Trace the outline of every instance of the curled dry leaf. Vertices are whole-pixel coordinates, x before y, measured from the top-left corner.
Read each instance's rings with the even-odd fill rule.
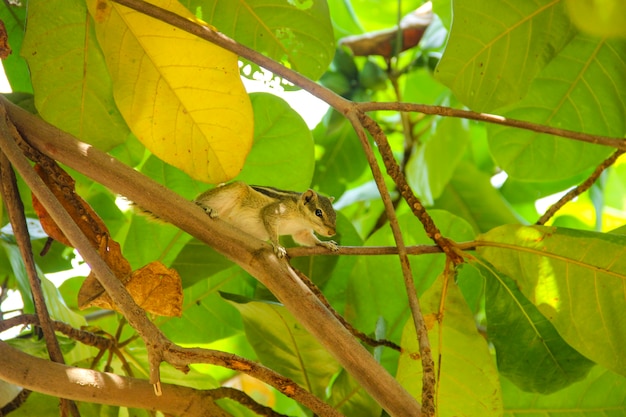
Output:
[[[72,217],[83,233],[90,241],[94,248],[98,248],[103,235],[108,237],[108,231],[104,223],[87,202],[80,197],[75,191],[75,182],[73,178],[63,170],[53,161],[48,161],[43,164],[39,163],[35,165],[35,170],[71,217]],[[34,209],[40,220],[43,229],[50,237],[68,246],[72,245],[58,226],[50,216],[43,206],[33,193],[32,197]]]
[[[134,271],[124,284],[127,290],[139,306],[146,311],[157,315],[181,317],[182,307],[183,296],[181,279],[177,271],[166,267],[161,262],[153,262],[138,270]],[[103,289],[94,277],[90,275],[85,282],[79,293],[79,308],[83,309],[94,306],[107,309],[118,310],[109,295]]]
[[[398,26],[394,28],[357,35],[345,37],[339,41],[340,45],[344,45],[351,49],[352,53],[357,56],[362,56],[379,55],[389,59],[397,52],[401,52],[416,46],[420,41],[426,29],[432,21],[433,17],[432,6],[431,2],[427,2],[414,11],[403,17]],[[402,44],[396,52],[396,43],[399,30],[401,33]]]

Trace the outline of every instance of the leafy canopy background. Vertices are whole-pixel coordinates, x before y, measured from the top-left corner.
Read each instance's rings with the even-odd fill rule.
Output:
[[[537,220],[536,200],[581,183],[612,152],[610,148],[504,127],[457,119],[409,114],[404,120],[392,111],[372,115],[381,123],[413,189],[423,201],[444,235],[458,242],[476,241],[478,246],[444,293],[445,318],[442,324],[435,320],[442,299],[444,255],[415,256],[410,259],[435,355],[441,355],[437,400],[440,416],[521,414],[541,412],[624,415],[626,408],[626,325],[621,316],[626,307],[625,276],[626,165],[622,157],[591,189],[559,212],[548,227],[526,227]],[[223,181],[241,169],[236,179],[298,191],[310,187],[337,198],[339,242],[345,246],[395,245],[388,227],[375,227],[383,209],[353,127],[332,109],[313,131],[282,99],[267,93],[239,94],[232,112],[216,115],[209,105],[224,103],[215,82],[187,70],[217,64],[200,61],[221,53],[202,40],[183,44],[175,33],[164,38],[179,46],[163,54],[145,22],[121,28],[135,43],[110,38],[91,1],[57,0],[20,7],[1,5],[0,16],[7,26],[13,54],[3,63],[14,92],[10,97],[54,125],[103,150],[190,200],[208,186],[197,179]],[[180,14],[196,15],[231,37],[354,101],[403,101],[465,108],[598,135],[623,137],[626,130],[626,43],[612,29],[625,14],[614,13],[605,32],[588,34],[576,27],[584,1],[433,1],[436,16],[419,47],[404,52],[386,72],[387,63],[379,57],[354,58],[336,46],[340,37],[391,27],[420,3],[364,1],[318,1],[249,0],[242,2],[204,0],[172,3]],[[103,218],[134,269],[157,259],[181,272],[185,301],[182,319],[156,318],[159,327],[176,343],[220,349],[262,362],[336,406],[347,416],[380,416],[379,407],[258,282],[211,250],[170,225],[155,224],[118,208],[113,193],[76,173],[79,192]],[[397,258],[380,256],[295,258],[292,264],[315,281],[335,308],[360,330],[401,343],[403,355],[379,347],[372,352],[418,400],[421,394],[421,363],[413,359],[417,348]],[[120,317],[77,310],[75,297],[84,277],[68,279],[58,290],[44,280],[52,316],[78,327],[87,323],[115,335]],[[0,275],[9,277],[6,287],[21,292],[26,312],[33,312],[28,285],[10,229],[3,228],[0,241]],[[187,376],[163,366],[163,380],[200,389],[213,388],[230,379],[243,383],[243,377],[228,370],[195,365]],[[224,173],[206,174],[205,143],[217,129],[226,136]],[[49,254],[36,260],[43,274],[70,269],[74,254],[56,243]],[[397,210],[407,244],[430,244],[421,226],[401,201]],[[294,402],[254,383],[251,388],[279,413],[306,415]],[[14,415],[57,415],[57,402],[35,393]],[[201,134],[200,142],[184,145],[167,139],[164,150],[149,150],[136,120],[152,120],[149,136],[186,139]],[[122,350],[136,376],[147,376],[148,364],[144,344],[134,341]],[[66,362],[86,366],[96,351],[66,339]],[[15,338],[7,341],[24,351],[41,355],[42,345],[38,340]],[[83,403],[85,413],[118,415],[117,408]],[[508,174],[502,185],[494,187],[490,180],[499,171]],[[171,147],[192,147],[191,161]],[[233,415],[251,415],[244,408],[228,404]],[[176,168],[154,156],[171,154]],[[42,247],[42,235],[34,233],[33,246]],[[225,56],[226,62],[236,71],[236,58]],[[121,364],[113,360],[112,369],[122,373]],[[174,116],[194,113],[186,122]],[[122,340],[133,333],[125,327]],[[36,217],[27,202],[27,215]]]

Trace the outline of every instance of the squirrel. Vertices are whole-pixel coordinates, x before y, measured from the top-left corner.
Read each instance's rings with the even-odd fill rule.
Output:
[[[249,185],[243,182],[234,182],[218,186],[199,195],[194,201],[198,205],[212,218],[219,218],[235,227],[244,231],[259,239],[270,242],[277,257],[281,258],[286,255],[286,250],[279,242],[279,236],[291,235],[296,243],[306,246],[321,246],[333,251],[338,251],[338,244],[333,241],[322,241],[315,236],[314,231],[322,236],[330,237],[336,234],[336,214],[332,205],[333,198],[322,196],[310,189],[302,193],[281,190],[270,187]]]

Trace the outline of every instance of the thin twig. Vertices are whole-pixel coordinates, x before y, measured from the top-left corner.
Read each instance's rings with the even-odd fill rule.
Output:
[[[559,210],[566,204],[590,188],[607,168],[614,164],[615,162],[625,151],[620,149],[616,151],[608,158],[599,165],[596,168],[592,174],[582,183],[565,194],[542,215],[536,223],[538,225],[543,225]]]
[[[417,112],[425,114],[467,119],[532,131],[594,144],[602,145],[612,147],[617,149],[626,150],[626,140],[620,138],[589,134],[570,130],[553,127],[505,117],[492,114],[474,112],[469,110],[464,110],[441,106],[410,103],[378,102],[365,102],[361,103],[355,103],[355,107],[361,111],[366,112],[381,110],[397,111],[404,112]]]
[[[164,353],[164,357],[167,362],[179,368],[184,368],[191,364],[210,364],[225,367],[251,376],[270,385],[288,397],[292,398],[318,415],[326,417],[342,417],[341,413],[302,388],[292,380],[281,375],[259,363],[233,354],[209,349],[191,348],[184,348],[171,344]]]
[[[262,405],[257,402],[244,392],[230,387],[220,387],[211,391],[216,399],[224,398],[228,398],[241,404],[260,416],[275,417],[287,417],[286,415],[275,412],[273,409]]]

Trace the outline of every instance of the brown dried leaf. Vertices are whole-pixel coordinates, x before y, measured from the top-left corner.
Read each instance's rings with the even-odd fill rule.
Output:
[[[162,263],[155,261],[133,272],[127,288],[133,298],[145,311],[162,316],[180,317],[182,313],[183,296],[182,283],[181,279],[177,271],[166,267]]]
[[[100,240],[98,251],[101,257],[107,264],[121,282],[126,284],[129,280],[131,275],[131,268],[129,263],[123,256],[121,252],[120,245],[116,242],[107,238]],[[110,297],[106,293],[92,271],[85,280],[78,293],[78,307],[82,309],[92,306],[97,306],[112,309]],[[100,305],[98,299],[107,298],[105,305]]]
[[[183,300],[182,283],[179,274],[175,270],[167,268],[161,262],[153,262],[133,272],[124,284],[127,290],[139,306],[148,312],[163,316],[173,316],[180,317],[182,313],[182,304]],[[117,310],[109,295],[104,291],[94,276],[90,275],[85,281],[79,293],[79,308],[83,309],[94,306],[108,309]],[[87,291],[98,291],[98,286],[100,291],[88,297]]]
[[[75,190],[75,182],[73,178],[63,170],[55,162],[50,162],[44,165],[37,163],[35,169],[44,182],[77,224],[83,233],[90,241],[94,248],[98,248],[102,239],[109,236],[108,230],[105,224],[93,210],[90,205],[77,194]],[[52,238],[68,246],[72,246],[61,230],[47,212],[43,206],[33,194],[32,196],[34,209],[39,217],[44,231]]]

